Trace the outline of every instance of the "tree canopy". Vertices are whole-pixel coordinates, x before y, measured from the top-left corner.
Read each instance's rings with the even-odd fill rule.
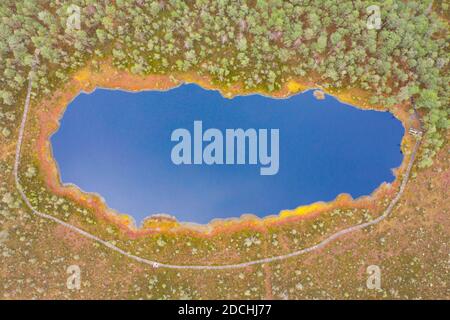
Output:
[[[36,92],[40,95],[49,94],[67,80],[70,74],[90,61],[96,61],[110,56],[117,68],[140,74],[168,74],[180,72],[193,72],[208,76],[222,86],[230,86],[236,83],[244,84],[246,90],[276,90],[292,78],[315,78],[326,88],[358,87],[370,92],[372,103],[388,108],[414,96],[417,108],[425,110],[426,146],[425,157],[421,164],[426,166],[435,152],[443,143],[442,132],[450,127],[448,104],[449,100],[448,85],[448,4],[444,1],[435,3],[429,11],[431,1],[301,0],[125,0],[107,1],[85,0],[61,1],[39,0],[2,0],[0,6],[0,129],[8,126],[5,114],[14,113],[23,94],[35,49],[39,49],[41,62],[37,71]],[[376,3],[380,6],[382,26],[380,30],[367,28],[367,7]],[[67,21],[73,13],[69,8],[74,5],[80,8],[80,28],[68,28]]]

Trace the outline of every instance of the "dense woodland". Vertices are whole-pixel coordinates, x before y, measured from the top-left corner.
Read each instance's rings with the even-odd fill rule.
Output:
[[[193,72],[208,76],[223,86],[240,83],[248,90],[278,90],[288,79],[312,77],[325,88],[361,88],[371,93],[370,103],[390,107],[413,97],[424,121],[425,137],[421,166],[431,165],[433,155],[443,145],[445,131],[450,127],[448,86],[449,82],[448,17],[449,1],[413,0],[408,1],[394,0],[377,1],[352,0],[147,0],[0,0],[0,130],[2,138],[13,139],[18,120],[22,111],[27,77],[31,67],[35,50],[39,49],[40,64],[36,70],[33,93],[37,99],[44,97],[67,81],[72,73],[90,61],[94,66],[101,60],[112,57],[115,66],[138,74]],[[381,9],[382,28],[378,30],[367,28],[367,7],[377,3]],[[81,10],[80,29],[67,28],[67,19],[73,13],[67,8],[75,3]]]

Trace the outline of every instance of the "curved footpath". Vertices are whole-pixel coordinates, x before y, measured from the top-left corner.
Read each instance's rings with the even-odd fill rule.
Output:
[[[123,250],[107,241],[103,240],[98,237],[53,216],[40,212],[34,208],[25,194],[19,180],[18,173],[20,162],[20,156],[24,133],[25,126],[31,98],[32,80],[32,75],[38,60],[36,55],[32,68],[29,74],[28,85],[23,115],[19,131],[19,135],[16,150],[14,167],[13,172],[16,186],[23,200],[29,209],[36,215],[42,218],[53,221],[67,228],[99,243],[125,256],[138,262],[150,265],[155,268],[160,267],[174,269],[220,270],[227,269],[243,268],[248,266],[278,261],[297,256],[323,248],[329,243],[340,237],[350,233],[379,223],[389,216],[401,197],[406,187],[416,154],[420,144],[420,139],[417,139],[410,157],[410,159],[398,192],[381,216],[371,221],[349,227],[331,235],[315,245],[288,254],[270,257],[236,264],[216,265],[177,265],[162,263],[143,258],[129,253]]]

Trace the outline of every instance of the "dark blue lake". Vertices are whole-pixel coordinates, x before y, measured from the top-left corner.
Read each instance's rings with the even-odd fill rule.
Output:
[[[237,217],[247,212],[262,217],[318,201],[329,201],[344,192],[355,198],[372,192],[383,182],[392,182],[394,178],[392,170],[400,165],[403,157],[400,150],[400,144],[404,131],[402,124],[388,112],[360,110],[342,103],[328,94],[324,100],[317,100],[310,91],[284,99],[274,99],[258,95],[241,96],[230,99],[223,98],[218,91],[205,90],[191,83],[165,92],[147,91],[136,93],[99,89],[90,94],[82,93],[71,102],[61,121],[61,127],[51,138],[54,156],[59,167],[62,182],[77,184],[83,191],[99,193],[111,208],[134,217],[138,225],[147,216],[158,213],[171,214],[181,221],[206,223],[215,218]],[[202,121],[203,131],[214,127],[225,134],[226,129],[269,129],[279,129],[279,165],[276,175],[260,175],[261,164],[198,164],[174,164],[171,157],[172,150],[177,143],[171,140],[172,131],[179,128],[188,129],[194,141],[194,121]],[[202,142],[203,149],[210,142]],[[268,149],[272,146],[269,139]]]

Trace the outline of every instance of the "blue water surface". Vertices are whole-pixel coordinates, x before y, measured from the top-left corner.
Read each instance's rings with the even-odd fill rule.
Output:
[[[215,218],[238,217],[246,212],[262,217],[315,202],[333,200],[338,194],[347,193],[354,197],[368,195],[383,182],[392,182],[394,178],[392,170],[400,165],[403,157],[400,150],[400,143],[404,130],[402,124],[388,112],[360,110],[342,103],[328,94],[324,100],[317,100],[310,91],[284,99],[275,99],[258,95],[241,96],[230,99],[223,98],[219,92],[207,90],[193,84],[186,84],[166,92],[148,91],[134,93],[116,90],[97,89],[91,94],[82,93],[71,102],[61,121],[60,129],[51,137],[53,153],[59,167],[62,182],[75,184],[85,191],[99,193],[111,208],[134,217],[138,224],[147,216],[158,213],[168,213],[183,221],[206,223]],[[178,128],[186,128],[192,132],[194,120],[202,120],[204,129],[217,128],[224,132],[228,128],[280,129],[280,164],[278,174],[270,176],[260,176],[259,165],[174,165],[171,160],[171,150],[176,143],[170,140],[172,131]]]

